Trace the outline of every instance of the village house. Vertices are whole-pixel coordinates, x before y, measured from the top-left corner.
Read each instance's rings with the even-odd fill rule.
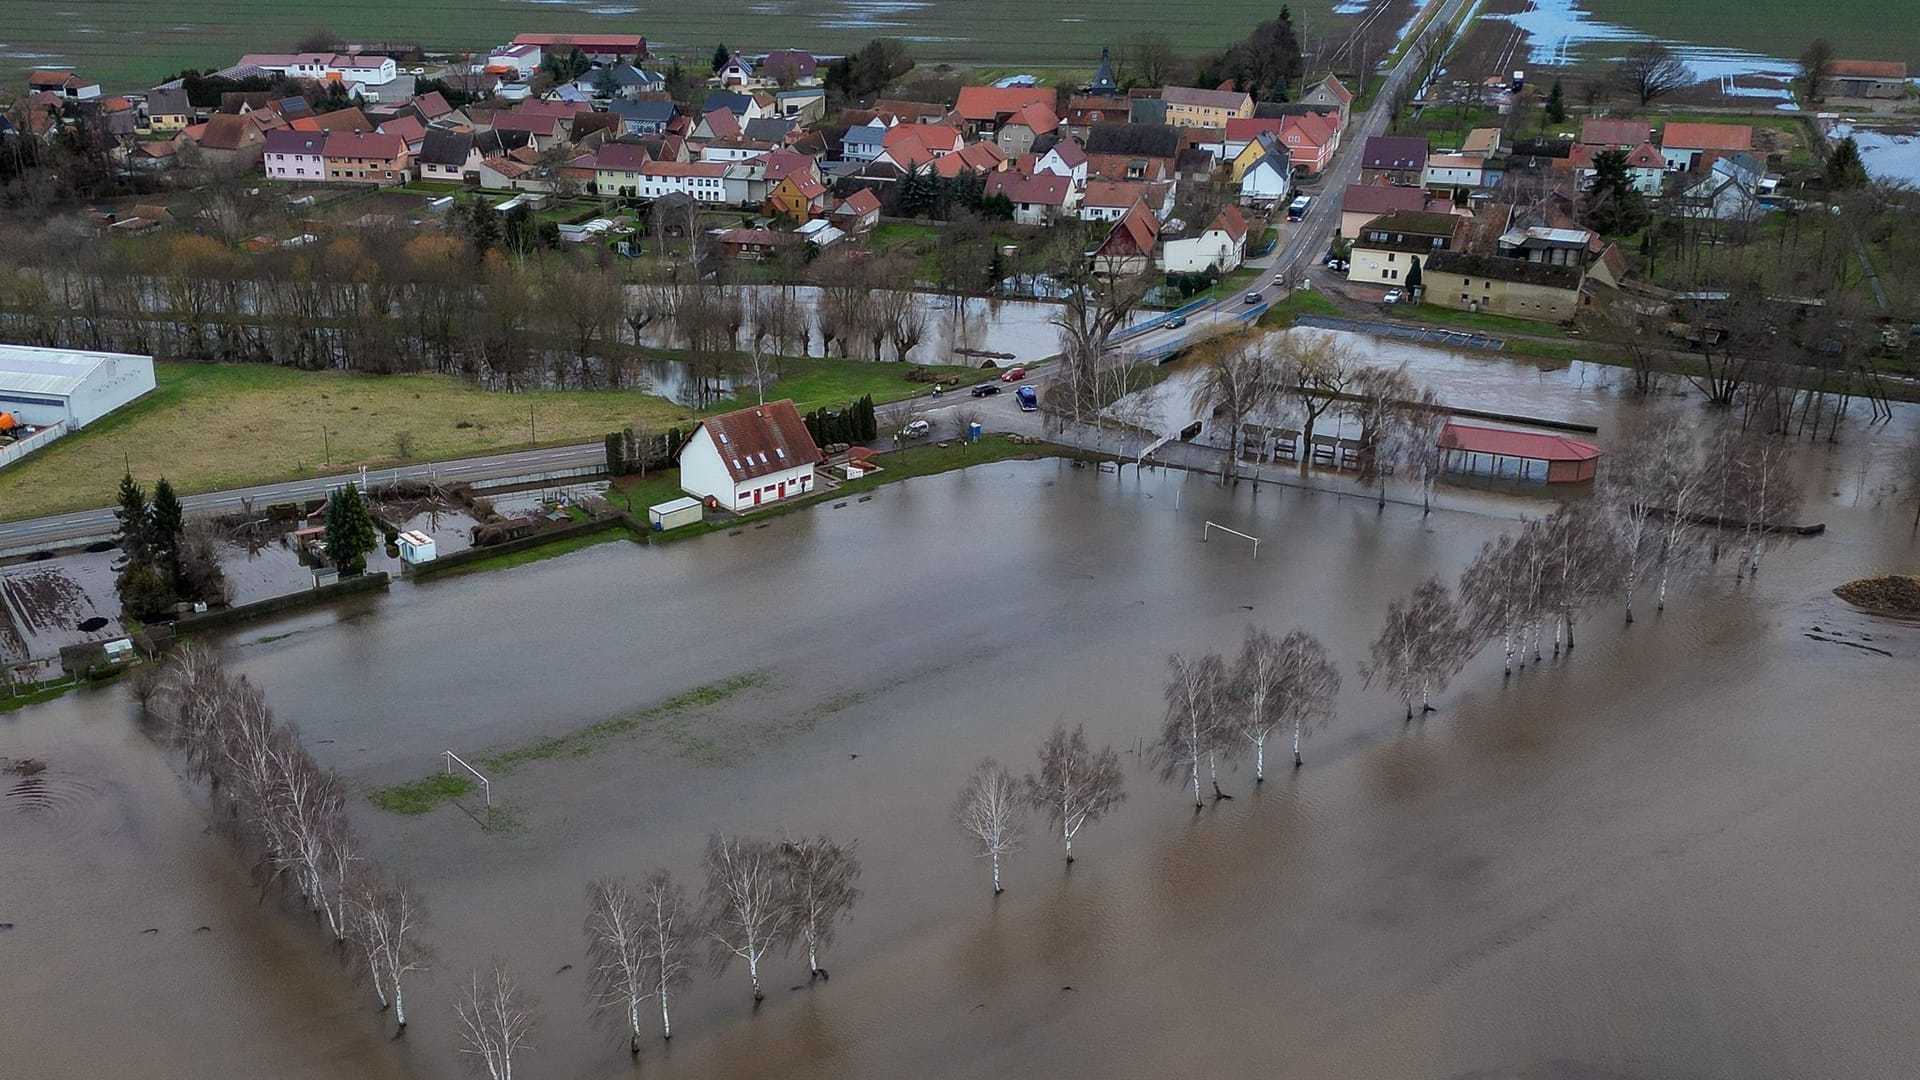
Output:
[[[817,59],[811,52],[792,49],[770,51],[759,63],[760,74],[768,85],[783,87],[818,87],[821,82]]]
[[[1203,231],[1180,238],[1166,240],[1161,246],[1161,266],[1165,271],[1193,273],[1210,269],[1224,274],[1238,268],[1244,262],[1248,227],[1246,220],[1237,206],[1229,205],[1223,209]]]
[[[882,208],[879,198],[870,190],[864,188],[854,192],[838,202],[830,214],[830,219],[835,226],[848,233],[863,233],[872,229],[878,222]]]
[[[727,62],[711,76],[713,82],[727,89],[743,89],[761,85],[761,81],[756,76],[753,65],[737,51],[729,55]]]
[[[1216,145],[1220,159],[1229,164],[1229,180],[1238,181],[1245,170],[1263,153],[1257,140],[1261,134],[1280,135],[1285,123],[1285,117],[1264,117],[1256,116],[1232,120],[1222,129],[1220,141]]]
[[[650,136],[664,133],[678,114],[672,101],[639,101],[618,101],[610,103],[607,108],[608,114],[618,117],[623,135]]]
[[[1054,133],[1059,126],[1059,119],[1050,106],[1043,103],[1031,103],[1016,111],[998,125],[993,140],[1008,157],[1015,157],[1028,153],[1040,136]]]
[[[1283,121],[1281,139],[1287,147],[1290,161],[1293,167],[1308,176],[1317,176],[1330,165],[1338,147],[1339,133],[1328,118],[1312,113],[1287,116]]]
[[[396,135],[406,144],[410,154],[416,155],[422,147],[427,129],[414,115],[406,114],[381,122],[375,129],[378,133]]]
[[[1497,240],[1498,253],[1502,258],[1560,266],[1582,267],[1589,261],[1591,254],[1597,247],[1597,236],[1586,228],[1540,225],[1509,228]]]
[[[1342,196],[1340,224],[1336,236],[1351,239],[1357,236],[1364,225],[1375,218],[1398,211],[1419,212],[1431,209],[1441,213],[1449,212],[1450,203],[1435,198],[1421,187],[1375,184],[1348,184]]]
[[[994,142],[980,141],[964,145],[956,152],[936,158],[932,163],[934,173],[944,179],[954,179],[963,172],[988,173],[1000,171],[1006,168],[1009,158]]]
[[[1084,188],[1088,181],[1088,156],[1080,144],[1071,140],[1063,139],[1057,141],[1042,154],[1037,156],[1031,171],[1035,173],[1045,172],[1066,177],[1078,188]]]
[[[719,204],[729,202],[725,182],[728,165],[716,162],[680,162],[654,161],[646,164],[640,171],[638,197],[652,199],[674,193],[684,194],[700,202]]]
[[[528,144],[526,133],[509,133],[432,128],[428,130],[415,161],[420,180],[445,183],[478,182],[480,164],[489,157],[503,156]]]
[[[1667,162],[1661,151],[1649,143],[1644,143],[1627,153],[1626,166],[1633,188],[1645,196],[1654,197],[1661,195],[1667,171]],[[1594,160],[1598,153],[1620,149],[1611,147],[1597,148],[1584,145],[1575,145],[1564,163],[1564,167],[1574,175],[1578,190],[1584,190],[1590,187],[1596,172]],[[1562,162],[1555,161],[1555,170],[1559,172]]]
[[[597,194],[621,197],[635,197],[640,189],[640,178],[643,170],[652,160],[644,148],[636,144],[614,142],[602,144],[595,153],[593,188]]]
[[[1663,204],[1679,217],[1743,222],[1757,219],[1765,210],[1759,201],[1764,173],[1759,162],[1749,154],[1738,153],[1715,158],[1705,173]]]
[[[1896,61],[1836,60],[1831,60],[1817,91],[1824,97],[1872,99],[1901,99],[1907,96],[1909,86],[1906,63]]]
[[[772,185],[766,200],[765,212],[775,217],[784,217],[803,222],[825,213],[830,205],[830,196],[827,188],[819,179],[805,172],[795,171],[785,175]]]
[[[176,143],[181,150],[197,155],[197,162],[219,171],[235,173],[251,170],[259,161],[264,148],[264,135],[252,117],[217,113],[204,123],[189,126],[176,135]]]
[[[1422,273],[1423,298],[1427,303],[1467,311],[1560,323],[1572,319],[1579,309],[1581,289],[1585,276],[1582,266],[1552,264],[1451,251],[1437,251],[1428,256]]]
[[[891,126],[876,118],[847,128],[841,143],[841,157],[848,161],[863,162],[875,160],[885,149],[884,139]]]
[[[1650,141],[1652,137],[1652,129],[1649,122],[1643,118],[1613,119],[1609,118],[1585,119],[1581,125],[1578,145],[1599,149],[1612,149],[1631,150]]]
[[[1261,133],[1255,145],[1261,154],[1240,176],[1240,203],[1261,208],[1268,208],[1288,199],[1292,193],[1293,170],[1287,147],[1272,133]]]
[[[195,111],[184,88],[158,88],[148,92],[146,103],[146,119],[147,129],[157,135],[170,135],[186,127],[194,121]]]
[[[1362,227],[1352,246],[1347,277],[1350,282],[1372,284],[1403,285],[1410,268],[1437,253],[1463,246],[1469,224],[1466,219],[1443,213],[1407,211],[1396,211],[1375,218]]]
[[[74,72],[62,70],[35,70],[28,76],[28,93],[49,93],[68,101],[85,101],[99,98],[102,92],[99,82],[85,78]]]
[[[1080,198],[1077,215],[1080,220],[1102,222],[1118,222],[1135,206],[1145,203],[1157,218],[1163,218],[1162,207],[1170,207],[1172,200],[1168,197],[1173,187],[1171,183],[1149,184],[1143,182],[1125,181],[1091,180],[1086,186]]]
[[[270,179],[312,182],[326,178],[323,150],[326,134],[322,132],[305,132],[288,129],[280,129],[264,134],[262,163],[265,175]]]
[[[1085,148],[1089,159],[1088,175],[1111,179],[1159,181],[1173,179],[1175,162],[1181,147],[1181,136],[1178,130],[1169,126],[1126,123],[1098,125],[1089,134]]]
[[[770,229],[737,227],[718,231],[714,234],[723,254],[736,259],[758,260],[772,254],[784,243],[792,243],[790,239]]]
[[[1093,126],[1105,123],[1128,122],[1131,118],[1130,106],[1126,98],[1101,95],[1077,95],[1070,98],[1065,124],[1067,134],[1076,139],[1084,140]]]
[[[1707,169],[1718,159],[1729,155],[1750,153],[1754,147],[1752,127],[1747,125],[1669,122],[1662,130],[1660,147],[1669,172],[1693,172]]]
[[[695,427],[681,449],[678,462],[682,489],[695,498],[730,511],[741,511],[810,493],[815,479],[815,467],[823,458],[791,400],[784,399],[706,418]]]
[[[1422,184],[1430,148],[1428,141],[1423,137],[1391,136],[1371,136],[1362,146],[1361,166],[1363,183],[1382,181],[1394,184]]]
[[[712,139],[700,147],[699,160],[725,162],[743,161],[764,156],[776,149],[777,143],[753,139],[744,135]]]
[[[534,45],[557,55],[567,55],[577,48],[590,62],[606,64],[630,59],[636,62],[646,59],[648,53],[646,39],[639,35],[550,33],[526,33],[515,36],[513,44]]]
[[[1165,123],[1174,127],[1187,128],[1223,129],[1229,120],[1252,116],[1253,100],[1250,94],[1238,91],[1208,90],[1185,87],[1166,87],[1161,90],[1160,99],[1165,105]]]
[[[1041,105],[1051,111],[1055,96],[1052,89],[1041,87],[1011,87],[965,86],[960,89],[953,112],[969,136],[979,138],[995,138],[1002,124],[1030,105]]]
[[[1428,159],[1423,177],[1423,185],[1429,189],[1449,191],[1476,188],[1483,184],[1485,162],[1483,158],[1456,154],[1431,154]]]
[[[1013,218],[1018,224],[1035,225],[1048,224],[1070,211],[1075,203],[1071,180],[1049,173],[1032,176],[1003,171],[989,174],[983,192],[984,197],[1005,196],[1013,205]]]
[[[398,74],[395,62],[391,57],[383,56],[318,52],[285,54],[246,54],[239,59],[239,66],[256,68],[261,71],[325,83],[334,82],[345,84],[381,84],[393,81]]]
[[[1330,74],[1302,93],[1298,101],[1305,105],[1330,108],[1334,111],[1336,132],[1345,130],[1349,122],[1353,95],[1338,78]]]
[[[321,149],[328,180],[386,185],[405,183],[409,178],[410,155],[405,143],[399,136],[374,132],[349,132],[333,131],[327,133]]]
[[[1118,220],[1101,243],[1088,253],[1093,272],[1110,277],[1125,276],[1143,273],[1153,266],[1160,228],[1160,220],[1142,203],[1137,203]]]

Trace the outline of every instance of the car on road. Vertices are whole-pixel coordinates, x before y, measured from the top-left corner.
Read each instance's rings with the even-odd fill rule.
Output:
[[[1016,395],[1019,406],[1022,411],[1034,411],[1038,410],[1037,399],[1037,394],[1033,386],[1022,386],[1017,389]]]
[[[1250,305],[1254,305],[1264,302],[1265,298],[1261,292],[1254,291],[1245,294],[1244,303]]]
[[[900,430],[900,437],[904,439],[918,439],[926,437],[931,432],[931,423],[925,419],[917,419],[911,421]]]
[[[994,383],[987,383],[973,387],[970,392],[971,396],[976,397],[981,397],[995,395],[1001,392],[1001,387]]]
[[[1174,316],[1164,324],[1166,328],[1175,329],[1183,327],[1188,324],[1185,316]]]
[[[1383,298],[1383,303],[1391,305],[1400,303],[1404,298],[1403,292],[1397,289],[1387,291]]]
[[[1026,378],[1027,374],[1026,369],[1022,366],[1016,366],[1009,369],[1000,376],[1002,382],[1017,382]]]

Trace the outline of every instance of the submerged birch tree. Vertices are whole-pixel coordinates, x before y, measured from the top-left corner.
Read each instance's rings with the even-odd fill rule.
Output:
[[[589,968],[587,976],[596,1010],[606,1016],[617,1017],[627,1033],[630,1055],[639,1055],[641,1030],[641,1006],[650,996],[644,968],[646,929],[642,907],[630,884],[621,879],[601,878],[588,885],[588,912],[583,929],[587,939]]]
[[[710,963],[715,974],[722,974],[735,958],[746,961],[755,1004],[765,997],[760,983],[759,964],[766,953],[781,942],[783,914],[779,872],[774,846],[767,841],[717,833],[709,838],[704,857],[707,884],[703,899],[707,934],[710,939]]]
[[[1194,659],[1175,653],[1169,657],[1170,678],[1165,685],[1166,716],[1156,749],[1162,781],[1190,782],[1196,811],[1205,807],[1200,785],[1200,764],[1212,759],[1222,748],[1222,697],[1225,681],[1224,663],[1218,654],[1210,654]]]
[[[824,835],[782,841],[778,853],[785,921],[783,936],[788,942],[805,945],[811,981],[830,977],[819,961],[819,952],[833,941],[838,924],[847,919],[862,893],[855,885],[862,871],[852,844],[843,845]]]
[[[993,891],[997,895],[1004,891],[1001,882],[1001,858],[1017,851],[1021,844],[1022,799],[1015,780],[1005,768],[991,758],[986,758],[975,767],[962,790],[955,808],[955,819],[961,830],[974,844],[976,857],[989,860],[992,868]]]
[[[454,1004],[461,1042],[460,1052],[470,1057],[479,1072],[490,1080],[512,1080],[515,1056],[534,1048],[528,1040],[535,1026],[534,1004],[507,969],[503,960],[495,957],[486,973],[472,971],[468,984]]]
[[[1098,820],[1125,798],[1123,777],[1117,752],[1111,746],[1091,751],[1081,724],[1068,731],[1063,722],[1058,722],[1039,749],[1040,767],[1038,773],[1028,773],[1024,781],[1028,802],[1044,815],[1063,841],[1066,862],[1073,863],[1073,840],[1082,827]]]
[[[403,1033],[407,1025],[403,977],[412,972],[427,969],[432,955],[417,937],[426,917],[423,901],[405,880],[383,878],[372,866],[363,864],[354,869],[342,894],[352,936],[361,951],[379,1001],[384,1009],[390,1005],[394,1009],[397,1030]]]

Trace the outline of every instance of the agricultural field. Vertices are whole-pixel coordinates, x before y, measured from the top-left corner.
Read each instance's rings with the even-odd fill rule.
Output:
[[[1911,9],[1882,0],[1828,0],[1815,6],[1802,0],[1693,0],[1685,4],[1666,0],[1586,0],[1580,6],[1596,19],[1619,24],[1665,39],[1702,45],[1737,48],[1768,56],[1795,59],[1813,36],[1825,36],[1841,57],[1903,61],[1920,69],[1920,22],[1911,17]]]
[[[216,68],[231,64],[242,52],[284,49],[321,25],[353,41],[417,43],[431,49],[486,48],[526,31],[643,32],[656,52],[706,57],[718,42],[745,49],[800,47],[825,52],[850,49],[875,36],[900,36],[921,61],[994,65],[1022,71],[1025,64],[1091,69],[1102,44],[1120,45],[1129,34],[1148,29],[1166,32],[1180,49],[1195,51],[1226,45],[1276,10],[1263,0],[1203,0],[1169,21],[1164,5],[1148,0],[1064,0],[1039,12],[1018,0],[882,0],[717,0],[697,5],[649,5],[613,0],[529,3],[522,0],[413,0],[404,4],[343,0],[327,6],[263,5],[246,0],[183,0],[157,8],[146,0],[6,0],[7,26],[0,30],[0,78],[12,81],[36,65],[75,66],[118,90],[141,88],[183,67]],[[1292,5],[1295,14],[1325,19],[1332,0],[1303,0]]]
[[[9,520],[108,505],[126,466],[149,480],[165,474],[181,491],[191,493],[350,470],[360,464],[392,464],[404,459],[435,460],[592,440],[630,423],[643,422],[657,430],[689,418],[691,411],[642,390],[551,391],[511,394],[482,391],[448,376],[305,372],[278,366],[157,363],[158,390],[139,402],[0,473],[0,517]],[[782,377],[772,393],[793,398],[803,411],[840,404],[869,393],[880,403],[931,390],[929,385],[904,380],[911,365],[813,358],[781,360]],[[970,369],[948,369],[955,379],[971,374]],[[741,404],[725,400],[715,411]]]

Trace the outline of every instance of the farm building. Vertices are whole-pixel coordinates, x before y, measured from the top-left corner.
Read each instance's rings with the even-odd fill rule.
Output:
[[[807,494],[813,489],[815,467],[822,456],[791,400],[785,399],[707,418],[694,429],[680,452],[681,488],[690,495],[729,510],[742,510]]]
[[[21,423],[40,427],[63,423],[78,430],[155,389],[153,358],[138,355],[0,344],[0,411],[9,412]]]
[[[1837,59],[1830,62],[1819,89],[1822,96],[1853,98],[1886,98],[1897,99],[1905,97],[1908,87],[1906,64],[1896,61],[1870,61]]]

